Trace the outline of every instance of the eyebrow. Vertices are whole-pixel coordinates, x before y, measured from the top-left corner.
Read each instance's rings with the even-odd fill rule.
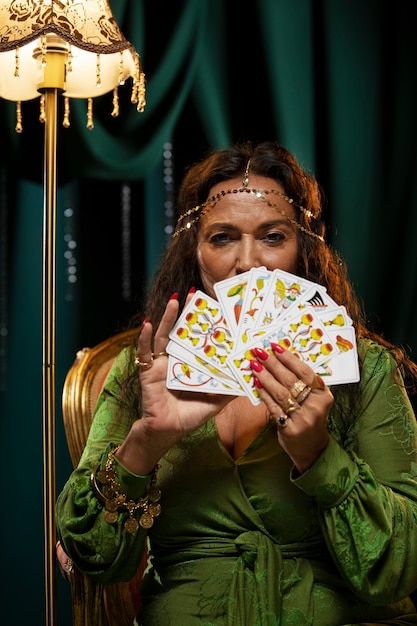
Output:
[[[276,220],[272,220],[258,224],[255,230],[264,230],[270,228],[284,225],[287,226],[292,226],[292,221],[290,217],[286,218],[280,218]],[[208,230],[216,229],[229,230],[241,230],[238,226],[232,223],[218,222],[214,222],[208,225],[203,229]]]

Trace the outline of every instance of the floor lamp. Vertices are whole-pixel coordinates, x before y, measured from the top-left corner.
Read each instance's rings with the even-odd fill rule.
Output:
[[[42,390],[44,548],[45,570],[46,626],[56,625],[56,558],[55,554],[56,534],[55,512],[56,490],[56,442],[55,351],[56,265],[57,130],[58,98],[64,97],[63,126],[69,126],[71,98],[84,98],[88,100],[87,127],[93,129],[93,98],[113,91],[113,117],[118,115],[118,88],[128,77],[132,79],[132,101],[141,112],[145,105],[145,82],[138,55],[131,43],[126,40],[115,21],[107,0],[85,0],[78,2],[71,0],[34,0],[25,3],[12,0],[0,0],[0,97],[16,102],[16,132],[22,132],[22,102],[40,97],[40,119],[45,125],[44,150],[43,272],[42,329],[43,363]]]

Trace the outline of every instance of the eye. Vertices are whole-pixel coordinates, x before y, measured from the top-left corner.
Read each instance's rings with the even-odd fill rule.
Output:
[[[228,243],[233,240],[233,237],[229,234],[231,233],[223,232],[218,232],[209,237],[209,242],[213,245],[217,245],[219,246],[224,245]]]
[[[261,237],[261,238],[268,243],[273,244],[279,244],[286,240],[287,236],[284,232],[280,231],[270,231]]]

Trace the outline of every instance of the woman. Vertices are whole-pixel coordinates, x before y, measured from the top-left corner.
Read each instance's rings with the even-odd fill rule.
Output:
[[[377,624],[417,624],[417,610],[408,596],[417,586],[417,428],[405,384],[416,385],[417,369],[404,352],[368,330],[342,261],[326,242],[319,185],[282,146],[269,142],[254,146],[247,144],[214,153],[187,171],[178,196],[179,217],[173,239],[157,272],[145,304],[136,345],[123,351],[117,358],[100,397],[84,455],[57,500],[57,519],[62,545],[78,569],[104,584],[132,578],[149,538],[151,565],[142,586],[142,609],[137,622],[145,626],[235,625],[239,626]],[[360,365],[360,383],[329,387],[297,356],[275,344],[273,354],[259,347],[250,363],[261,402],[254,406],[247,397],[173,391],[166,386],[168,336],[182,308],[196,288],[215,298],[214,284],[254,267],[278,268],[324,286],[332,299],[345,307],[355,327]]]

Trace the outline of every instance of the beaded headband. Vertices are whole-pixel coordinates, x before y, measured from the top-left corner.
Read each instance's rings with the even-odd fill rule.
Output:
[[[322,236],[305,227],[295,220],[290,218],[280,207],[266,197],[272,194],[278,196],[295,207],[309,218],[314,218],[313,212],[298,204],[291,198],[285,194],[277,190],[272,189],[268,190],[257,189],[248,187],[249,181],[249,168],[251,159],[249,159],[245,169],[245,172],[241,187],[237,188],[222,190],[209,198],[204,202],[186,211],[178,218],[175,231],[172,236],[175,237],[187,230],[195,223],[212,207],[225,196],[231,194],[248,193],[263,201],[269,206],[275,209],[288,220],[297,228],[303,232],[324,242],[324,240]],[[180,224],[185,218],[189,218],[183,227]],[[200,212],[196,217],[190,218],[194,213]]]

